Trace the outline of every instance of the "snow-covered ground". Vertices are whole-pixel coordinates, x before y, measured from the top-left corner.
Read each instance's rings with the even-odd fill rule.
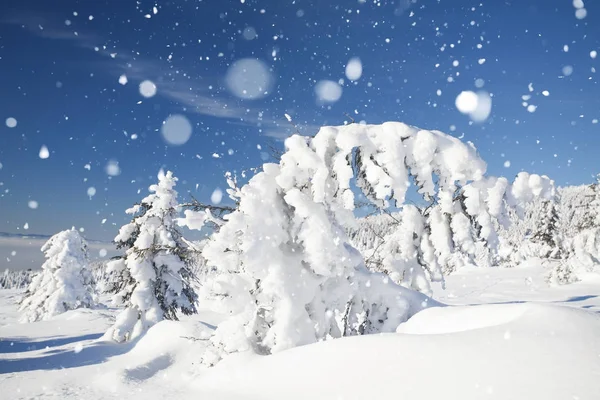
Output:
[[[582,282],[560,287],[548,287],[543,279],[547,271],[534,261],[513,269],[488,268],[462,269],[446,279],[447,290],[434,287],[434,297],[451,306],[428,309],[421,312],[399,327],[398,333],[346,338],[295,348],[268,357],[243,354],[229,357],[209,371],[198,363],[205,341],[219,317],[206,312],[179,322],[162,321],[135,343],[120,345],[97,341],[113,321],[117,310],[107,309],[69,311],[50,320],[28,324],[19,324],[16,302],[20,291],[0,290],[0,397],[9,399],[42,398],[115,398],[300,399],[458,399],[591,400],[600,398],[600,278],[589,276]]]

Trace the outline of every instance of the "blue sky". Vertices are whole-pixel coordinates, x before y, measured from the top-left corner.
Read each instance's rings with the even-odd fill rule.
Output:
[[[3,0],[0,9],[0,231],[50,234],[72,226],[83,227],[87,237],[109,241],[127,218],[123,211],[146,195],[160,168],[172,169],[180,179],[178,187],[182,201],[191,194],[207,202],[216,188],[224,188],[224,171],[248,171],[268,159],[268,144],[281,142],[294,129],[283,116],[287,112],[302,133],[313,134],[319,125],[342,125],[348,113],[357,121],[372,123],[396,120],[429,129],[437,129],[474,142],[492,174],[512,177],[521,170],[548,175],[561,185],[591,183],[593,174],[600,172],[597,153],[600,148],[600,94],[597,71],[600,59],[591,56],[600,50],[600,4],[585,1],[586,18],[576,18],[573,3],[567,0],[471,1],[466,0],[330,1],[248,0],[242,1],[73,1]],[[273,84],[250,100],[227,84],[234,62],[246,59],[258,60]],[[475,123],[456,109],[455,98],[464,90],[484,91],[492,96],[491,114],[483,123]],[[172,114],[181,114],[192,124],[192,135],[185,144],[173,146],[161,136],[161,124]],[[341,81],[342,94],[338,101],[323,104],[315,95],[315,86],[322,80]],[[351,82],[344,74],[346,63],[358,56],[364,69],[359,79]],[[142,97],[138,85],[147,79],[157,86],[154,97]],[[120,175],[107,175],[106,165],[118,161]],[[49,147],[49,158],[39,158],[41,146]],[[14,128],[5,123],[9,117],[18,121]],[[90,186],[96,190],[95,196],[87,196]],[[126,85],[118,82],[122,74],[127,77]],[[39,207],[30,208],[32,199]]]

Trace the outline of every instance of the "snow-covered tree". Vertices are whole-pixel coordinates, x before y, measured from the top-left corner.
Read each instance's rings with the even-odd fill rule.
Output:
[[[596,182],[588,186],[588,190],[584,193],[582,201],[580,204],[576,204],[575,207],[579,207],[581,216],[577,225],[577,233],[588,229],[600,226],[600,173],[596,177]]]
[[[18,289],[25,288],[29,286],[35,273],[35,272],[30,269],[26,270],[15,270],[5,269],[4,273],[0,275],[0,289]]]
[[[589,218],[589,211],[591,200],[595,198],[595,184],[589,185],[571,186],[558,188],[559,197],[558,212],[560,219],[561,234],[566,238],[571,238],[577,235],[585,224],[585,220]]]
[[[567,256],[564,256],[551,270],[548,276],[548,281],[553,284],[566,284],[575,282],[579,280],[582,274],[593,272],[600,273],[600,229],[596,228],[591,228],[582,231],[573,238],[570,238],[566,243]]]
[[[499,228],[508,224],[511,210],[514,214],[523,214],[524,207],[534,199],[551,197],[554,190],[552,181],[543,176],[520,173],[512,184],[506,178],[484,177],[463,185],[456,190],[448,207],[444,208],[440,197],[432,197],[426,206],[404,206],[397,216],[398,223],[395,228],[382,236],[381,242],[369,257],[373,258],[377,270],[389,274],[396,283],[430,294],[430,282],[442,281],[444,276],[466,265],[486,267],[499,264],[501,257],[501,241],[498,235]]]
[[[593,219],[592,226],[596,228],[600,228],[600,173],[596,177],[596,183],[594,186],[594,195],[593,199],[590,204],[590,207],[592,211],[592,215]]]
[[[399,123],[387,123],[380,125],[351,125],[340,127],[323,127],[313,139],[295,135],[286,140],[286,151],[279,164],[268,164],[236,193],[239,209],[224,217],[225,221],[203,250],[208,266],[218,271],[210,288],[221,304],[228,305],[232,317],[219,325],[203,360],[211,365],[228,353],[251,349],[262,354],[270,354],[292,347],[334,337],[395,330],[396,326],[422,307],[425,297],[395,284],[385,275],[368,271],[360,254],[351,245],[345,230],[355,225],[353,180],[368,199],[381,207],[402,206],[411,180],[417,182],[419,194],[428,199],[436,196],[443,211],[451,209],[453,195],[458,187],[481,178],[486,165],[477,155],[473,146],[440,132],[422,130]],[[417,252],[416,258],[433,259],[432,249],[418,244],[406,226],[401,236],[406,239],[403,243]],[[422,281],[425,273],[415,271],[413,281]],[[414,229],[419,228],[419,219],[415,214]],[[422,241],[427,241],[428,232],[422,231]]]
[[[45,254],[47,259],[42,266],[42,271],[34,276],[21,302],[20,310],[24,312],[21,322],[32,322],[48,319],[55,315],[77,308],[89,308],[95,306],[95,297],[91,275],[87,268],[88,263],[87,246],[85,241],[74,228],[57,233],[48,240],[41,249]]]
[[[588,204],[584,212],[579,227],[580,231],[575,234],[575,236],[566,241],[564,259],[551,270],[548,279],[550,283],[557,284],[565,284],[574,282],[580,279],[580,275],[591,272],[600,272],[600,173],[597,177],[597,181],[592,187],[592,195],[587,195]]]
[[[561,249],[561,244],[558,209],[555,198],[542,202],[540,210],[541,214],[535,229],[531,237],[531,242],[537,244],[541,247],[538,252],[538,256],[542,258],[551,258],[555,259],[560,258],[562,252]]]
[[[367,216],[357,219],[356,228],[351,227],[347,230],[352,244],[363,256],[367,268],[374,271],[383,272],[381,265],[381,251],[382,247],[385,243],[385,236],[397,227],[400,222],[398,213],[382,213]]]
[[[110,278],[108,290],[114,292],[113,302],[124,305],[125,309],[118,315],[114,326],[110,328],[105,337],[120,342],[136,338],[154,324],[164,319],[177,320],[177,311],[187,314],[195,312],[196,295],[190,285],[191,274],[188,263],[187,248],[175,223],[178,213],[177,193],[174,189],[177,180],[170,171],[165,174],[161,171],[158,176],[159,182],[149,188],[151,194],[126,212],[134,216],[132,221],[122,227],[114,240],[118,248],[126,249],[125,255],[121,258],[110,261],[107,266],[107,272]]]

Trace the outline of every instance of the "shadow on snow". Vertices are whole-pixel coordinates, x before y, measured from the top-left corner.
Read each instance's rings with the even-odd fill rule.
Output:
[[[598,295],[585,295],[581,296],[578,296],[572,297],[564,301],[567,302],[578,302],[587,300],[592,299],[598,297]]]
[[[68,348],[50,350],[32,357],[9,359],[0,359],[0,374],[40,370],[48,370],[65,369],[97,364],[107,361],[110,357],[125,353],[133,347],[136,341],[125,344],[116,344],[112,342],[93,342],[84,344],[77,353],[75,346]],[[11,338],[1,341],[0,353],[14,353],[18,351],[9,348],[19,348],[23,351],[32,351],[34,346],[38,349],[44,349],[48,347],[55,347],[67,344],[97,339],[103,334],[90,334],[81,336],[67,337],[37,341],[20,338]],[[11,351],[3,351],[6,346]]]
[[[50,338],[39,338],[38,340],[26,337],[0,338],[0,354],[11,353],[17,353],[40,350],[48,348],[57,347],[76,342],[88,340],[94,340],[100,338],[103,334],[89,334],[87,335],[68,337],[61,336]]]

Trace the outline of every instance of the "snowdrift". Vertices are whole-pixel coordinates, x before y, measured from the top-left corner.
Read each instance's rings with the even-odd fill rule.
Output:
[[[194,383],[198,392],[208,398],[231,399],[398,399],[425,400],[436,399],[455,400],[483,399],[597,399],[600,394],[600,318],[597,314],[562,306],[527,304],[498,304],[492,305],[430,308],[421,312],[399,327],[398,333],[345,338],[292,349],[272,356],[228,361],[202,374]]]

